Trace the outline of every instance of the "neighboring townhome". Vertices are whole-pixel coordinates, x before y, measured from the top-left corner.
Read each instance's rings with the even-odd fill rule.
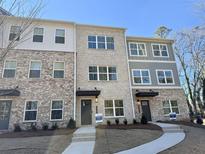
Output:
[[[134,116],[133,107],[130,88],[126,48],[125,29],[121,28],[108,27],[87,25],[83,25],[77,24],[76,27],[77,53],[77,93],[76,91],[77,99],[77,106],[76,117],[77,126],[96,124],[95,115],[98,114],[102,115],[104,124],[108,120],[113,122],[117,118],[122,122],[126,117],[129,122],[131,122]]]
[[[74,42],[75,34],[75,26],[73,23],[57,21],[43,20],[34,19],[30,29],[25,31],[28,35],[21,34],[16,40],[16,44],[15,48],[11,49],[0,63],[0,130],[7,130],[13,129],[15,124],[19,124],[22,129],[29,129],[32,123],[40,127],[46,123],[50,126],[55,123],[57,123],[59,127],[65,127],[71,117],[74,117],[74,112],[73,108],[74,100],[74,72],[75,40]],[[21,31],[21,26],[24,19],[11,16],[6,18],[6,22],[1,28],[1,41],[0,48],[6,48],[9,43],[16,37],[17,32]],[[21,41],[22,36],[26,37]]]
[[[135,112],[137,117],[140,117],[143,112],[149,121],[164,120],[169,120],[169,113],[175,112],[178,120],[187,119],[189,115],[188,114],[188,108],[183,90],[180,85],[177,67],[172,46],[173,42],[172,40],[159,39],[151,38],[131,37],[127,37],[128,54],[129,68],[131,79],[132,90],[132,94],[135,106]]]

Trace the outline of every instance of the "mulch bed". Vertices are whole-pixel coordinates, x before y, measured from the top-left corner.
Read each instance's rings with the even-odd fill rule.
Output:
[[[126,129],[124,130],[129,129],[142,129],[157,130],[162,130],[161,127],[157,126],[158,125],[147,123],[149,124],[137,124],[133,125],[135,124],[123,125],[124,124],[114,125],[114,124],[109,126],[107,125],[99,125],[95,128],[106,129]]]
[[[11,132],[0,134],[0,138],[17,138],[32,137],[47,136],[62,135],[67,135],[72,133],[77,129],[58,129],[54,130],[39,130],[33,131],[31,130],[27,131],[15,132]]]
[[[205,125],[201,125],[194,123],[193,123],[189,121],[158,121],[160,122],[173,124],[177,124],[182,125],[194,127],[201,128],[205,129]]]

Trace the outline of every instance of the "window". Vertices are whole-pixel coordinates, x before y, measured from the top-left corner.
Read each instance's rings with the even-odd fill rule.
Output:
[[[129,48],[131,57],[132,56],[145,56],[146,54],[145,44],[143,43],[129,43]]]
[[[25,112],[24,116],[25,114],[24,121],[36,121],[37,117],[37,103],[39,102],[35,101],[27,101],[26,104],[25,108]]]
[[[43,37],[44,29],[42,28],[36,28],[38,27],[34,28],[33,41],[34,42],[43,42]]]
[[[92,48],[96,49],[97,48],[96,43],[96,36],[88,36],[88,48]]]
[[[168,54],[167,45],[161,44],[152,44],[152,49],[155,57],[168,57]]]
[[[62,120],[63,118],[63,101],[61,100],[54,100],[53,102],[52,100],[51,111],[51,120]]]
[[[14,41],[19,41],[20,37],[20,26],[11,26],[9,37],[10,42],[11,41],[16,40]]]
[[[108,117],[119,117],[124,116],[123,100],[105,100],[104,104],[105,108],[105,116]]]
[[[55,43],[57,43],[64,44],[65,42],[65,30],[63,29],[56,29]]]
[[[164,114],[166,114],[166,115],[172,112],[176,112],[174,113],[179,114],[178,104],[176,100],[165,100],[167,101],[163,101],[163,106]]]
[[[161,84],[173,84],[174,82],[173,78],[173,74],[171,70],[157,70],[158,83]]]
[[[90,66],[89,69],[89,80],[105,80],[103,81],[117,80],[117,72],[116,67],[100,66]]]
[[[88,48],[97,49],[112,49],[113,51],[114,47],[114,39],[113,37],[101,36],[88,36]]]
[[[136,84],[150,84],[151,82],[150,78],[150,74],[149,70],[145,69],[134,69],[136,70],[132,70],[133,79],[133,83]]]
[[[97,80],[97,67],[95,66],[90,66],[89,69],[89,80]]]
[[[41,62],[39,61],[31,61],[30,65],[29,78],[40,78],[41,66]]]
[[[53,73],[53,77],[56,78],[64,78],[64,62],[56,62],[55,61],[54,66],[53,70],[54,68]]]
[[[3,78],[14,78],[16,73],[16,64],[17,66],[16,61],[12,60],[6,60],[4,65]]]

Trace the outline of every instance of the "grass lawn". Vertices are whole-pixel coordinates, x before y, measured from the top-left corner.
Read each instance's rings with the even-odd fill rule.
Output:
[[[75,130],[67,129],[56,129],[58,130],[50,131],[52,130],[44,131],[40,130],[31,132],[33,131],[14,132],[0,135],[0,154],[58,154],[62,153],[67,146],[71,143],[72,139],[72,135]]]
[[[109,154],[114,153],[132,148],[138,146],[156,139],[160,137],[163,133],[161,129],[161,128],[156,125],[150,124],[144,125],[138,124],[136,125],[126,125],[128,126],[122,125],[117,125],[119,126],[114,125],[108,126],[104,125],[96,127],[96,141],[94,150],[94,154]]]

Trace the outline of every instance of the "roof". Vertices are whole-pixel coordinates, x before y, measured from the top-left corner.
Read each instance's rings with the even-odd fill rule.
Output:
[[[0,8],[0,15],[12,16],[12,14],[1,7]]]
[[[20,91],[19,91],[16,89],[0,89],[0,96],[20,96]]]
[[[99,96],[101,91],[99,90],[80,90],[76,91],[76,96],[97,96],[95,97]]]
[[[167,43],[174,43],[174,40],[170,39],[155,38],[153,37],[144,37],[132,36],[128,36],[126,37],[127,41],[137,41],[152,42]]]

